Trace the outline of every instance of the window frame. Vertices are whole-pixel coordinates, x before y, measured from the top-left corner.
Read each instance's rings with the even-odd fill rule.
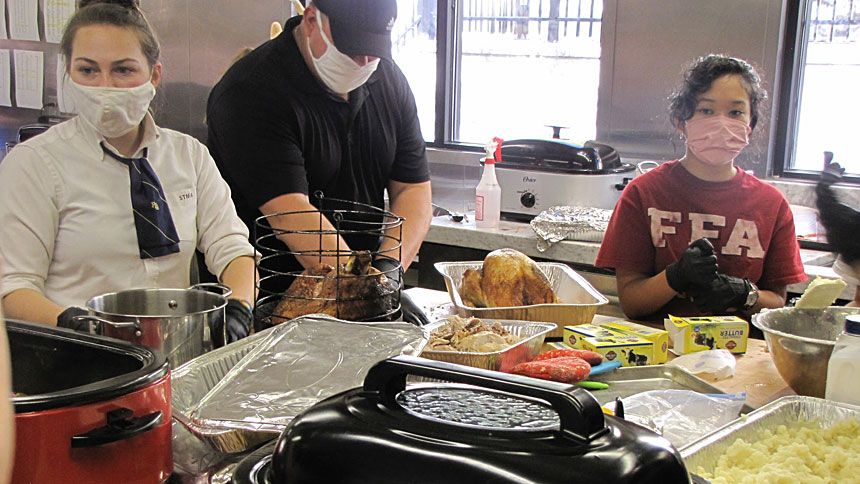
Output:
[[[822,170],[803,170],[791,168],[790,165],[795,155],[795,142],[799,121],[799,109],[802,95],[801,88],[803,84],[804,67],[806,60],[806,46],[810,33],[810,13],[812,2],[808,0],[785,0],[785,21],[782,35],[780,78],[778,83],[777,104],[774,140],[772,147],[774,158],[771,175],[788,179],[814,181],[819,179]],[[860,176],[846,175],[842,181],[856,184],[860,183]]]
[[[820,177],[821,170],[804,170],[789,168],[794,155],[795,138],[799,121],[799,110],[806,52],[806,42],[809,36],[809,11],[814,0],[784,0],[783,23],[780,37],[775,82],[772,97],[776,106],[770,112],[772,116],[772,139],[768,148],[771,162],[764,170],[764,175],[799,181],[815,181]],[[476,143],[452,141],[459,138],[457,134],[460,103],[458,86],[461,80],[462,31],[454,27],[462,24],[464,6],[457,0],[437,0],[436,76],[434,133],[432,141],[427,141],[427,146],[438,149],[471,152],[482,152],[483,147]],[[846,175],[843,180],[847,183],[860,184],[860,176]],[[600,117],[600,105],[598,105],[597,123]],[[608,7],[604,3],[604,17]]]

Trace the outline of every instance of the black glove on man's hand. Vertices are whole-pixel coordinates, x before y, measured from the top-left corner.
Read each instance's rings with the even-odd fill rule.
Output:
[[[691,243],[682,254],[680,259],[665,268],[668,285],[679,294],[688,292],[690,288],[707,286],[717,277],[717,258],[712,244],[704,237]]]
[[[429,324],[430,322],[423,310],[415,303],[407,293],[401,291],[401,301],[400,299],[402,318],[404,321],[409,322],[418,326],[423,326]]]
[[[76,321],[72,318],[89,314],[87,310],[79,307],[69,307],[57,316],[57,326],[83,332],[90,332],[90,321]]]
[[[688,294],[695,305],[701,312],[716,315],[742,310],[752,289],[752,283],[747,279],[742,279],[722,274],[718,274],[717,278],[713,280],[707,288],[699,288],[691,290]]]
[[[827,163],[816,188],[817,200],[817,206],[821,223],[824,227],[828,241],[848,264],[860,259],[860,219],[860,211],[840,202],[831,185],[840,180],[844,171],[838,163]]]
[[[378,256],[372,261],[372,266],[384,274],[388,278],[399,284],[402,279],[401,275],[402,268],[398,260],[384,256]]]

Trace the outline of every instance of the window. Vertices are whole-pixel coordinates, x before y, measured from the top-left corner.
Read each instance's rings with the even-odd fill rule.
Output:
[[[784,152],[777,151],[784,161],[783,175],[804,178],[814,178],[823,167],[824,151],[834,152],[834,161],[838,162],[853,176],[860,176],[860,146],[857,142],[858,128],[856,113],[860,112],[860,97],[853,94],[860,82],[860,8],[851,0],[795,0],[788,3],[789,14],[785,45],[791,46],[793,40],[795,49],[787,50],[783,70],[785,94],[780,103],[780,116],[786,118],[779,139],[783,139]]]
[[[439,0],[444,9],[440,10],[436,0],[399,0],[394,37],[394,58],[408,78],[416,97],[424,139],[441,144],[460,143],[481,145],[496,135],[506,139],[553,136],[553,126],[562,127],[561,136],[577,140],[594,139],[596,130],[597,98],[600,69],[600,37],[602,0]]]

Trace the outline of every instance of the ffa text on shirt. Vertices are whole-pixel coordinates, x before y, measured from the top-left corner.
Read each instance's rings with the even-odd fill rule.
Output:
[[[721,255],[742,255],[742,249],[746,247],[746,257],[754,259],[761,259],[765,255],[755,221],[738,218],[732,227],[726,227],[726,217],[721,215],[690,212],[686,221],[682,220],[682,212],[660,210],[651,206],[647,212],[650,218],[650,231],[653,245],[658,248],[666,247],[665,236],[677,233],[677,226],[684,223],[690,224],[691,231],[690,242],[704,237],[713,240],[720,240],[722,231],[731,230],[730,235],[725,245],[718,249]]]

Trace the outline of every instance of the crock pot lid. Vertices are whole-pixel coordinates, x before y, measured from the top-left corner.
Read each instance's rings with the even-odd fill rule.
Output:
[[[421,418],[454,425],[491,430],[542,431],[559,429],[559,420],[557,414],[550,405],[525,397],[497,391],[473,387],[450,385],[452,386],[412,386],[399,393],[396,398],[397,403],[408,413]]]

